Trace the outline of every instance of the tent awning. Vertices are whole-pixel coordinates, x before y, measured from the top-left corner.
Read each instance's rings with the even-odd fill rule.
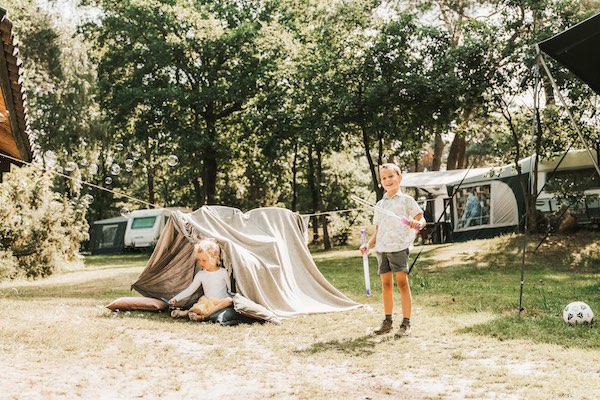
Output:
[[[434,195],[447,194],[446,186],[471,179],[472,178],[481,176],[489,172],[492,168],[473,168],[469,170],[463,169],[442,171],[420,172],[403,174],[403,178],[400,185],[402,187],[410,188],[414,187],[422,189]]]
[[[598,51],[600,44],[600,14],[597,14],[578,24],[550,38],[538,43],[539,48],[544,52],[556,60],[568,69],[597,93],[600,94],[600,51]]]

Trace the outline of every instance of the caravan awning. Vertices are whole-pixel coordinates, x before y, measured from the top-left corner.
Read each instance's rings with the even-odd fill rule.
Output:
[[[469,170],[463,169],[442,171],[420,172],[403,174],[403,178],[400,185],[401,187],[414,188],[419,188],[435,195],[442,194],[447,194],[447,186],[455,184],[464,180],[468,180],[473,177],[480,176],[489,172],[491,168],[473,168]]]
[[[600,95],[600,13],[538,44],[539,48],[544,52],[559,62],[568,69],[597,93]]]

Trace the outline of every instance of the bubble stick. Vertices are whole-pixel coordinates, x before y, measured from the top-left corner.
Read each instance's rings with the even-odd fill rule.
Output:
[[[366,234],[366,229],[362,227],[361,232],[361,237],[362,243],[361,248],[363,263],[363,267],[364,275],[366,290],[366,295],[369,296],[371,295],[370,280],[369,268],[368,255],[367,243]]]

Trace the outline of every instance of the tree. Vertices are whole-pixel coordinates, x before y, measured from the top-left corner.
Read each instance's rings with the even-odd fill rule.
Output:
[[[104,10],[103,20],[87,27],[95,40],[99,63],[99,91],[106,107],[114,110],[115,120],[126,132],[127,128],[145,143],[149,188],[152,184],[155,165],[153,157],[160,157],[159,145],[169,143],[170,151],[178,154],[181,161],[188,165],[201,161],[197,167],[183,170],[196,189],[196,205],[217,203],[217,180],[221,165],[231,156],[231,143],[235,138],[229,137],[228,120],[243,109],[268,84],[271,71],[276,70],[281,45],[273,39],[277,29],[277,20],[271,15],[274,5],[270,3],[242,4],[232,1],[213,2],[201,0],[190,5],[188,1],[126,1],[120,2],[99,0],[94,2]]]

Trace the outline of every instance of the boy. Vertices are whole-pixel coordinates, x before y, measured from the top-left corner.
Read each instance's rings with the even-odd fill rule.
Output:
[[[361,252],[367,252],[374,246],[378,263],[378,271],[382,284],[382,293],[385,316],[382,324],[373,332],[378,335],[384,334],[392,330],[393,296],[393,274],[400,291],[403,320],[398,330],[395,334],[396,339],[411,333],[410,321],[412,302],[408,276],[408,262],[409,248],[415,239],[417,230],[423,227],[425,223],[422,210],[414,199],[400,191],[400,183],[402,179],[400,168],[391,162],[380,166],[380,181],[385,191],[383,198],[376,204],[373,221],[376,226],[375,232]],[[403,222],[400,217],[406,217],[408,222]]]

